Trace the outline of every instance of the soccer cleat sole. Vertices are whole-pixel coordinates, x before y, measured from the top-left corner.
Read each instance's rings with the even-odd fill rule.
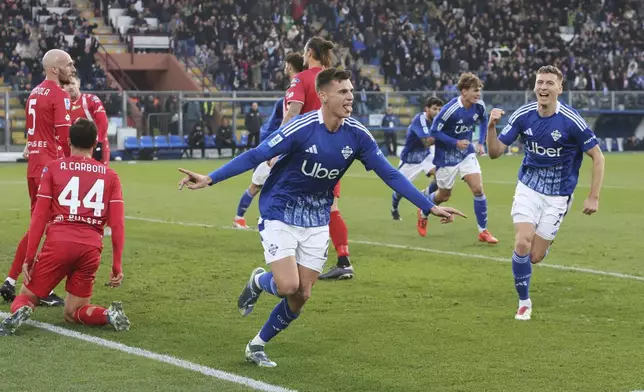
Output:
[[[33,309],[28,306],[23,306],[17,310],[11,315],[3,320],[0,324],[0,336],[10,336],[14,334],[17,329],[22,323],[30,318],[33,313]]]
[[[114,301],[108,310],[108,313],[110,317],[110,324],[116,331],[120,332],[125,331],[129,331],[131,324],[128,318],[125,314],[122,303],[117,301]]]
[[[241,299],[244,295],[249,286],[252,288],[254,284],[254,279],[257,274],[266,272],[264,268],[258,267],[253,270],[250,275],[249,279],[243,289],[242,292],[238,298],[238,310],[243,317],[248,316],[253,310],[256,303],[261,292],[251,299],[255,298],[255,301],[248,305],[241,304]]]

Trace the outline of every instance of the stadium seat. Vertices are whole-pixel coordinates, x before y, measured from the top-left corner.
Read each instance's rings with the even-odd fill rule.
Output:
[[[216,146],[216,140],[214,135],[206,135],[205,138],[205,148],[215,148]]]
[[[248,133],[242,133],[240,138],[236,143],[237,147],[241,148],[245,148],[248,144],[248,140],[249,138]]]
[[[170,145],[168,142],[168,138],[165,136],[159,135],[154,138],[154,144],[157,149],[170,149]]]
[[[186,140],[178,135],[170,135],[169,138],[169,144],[171,149],[183,149],[187,148],[188,145]]]
[[[154,149],[154,145],[153,138],[150,136],[141,136],[140,141],[140,148],[145,149]]]
[[[140,148],[138,138],[134,136],[130,136],[125,139],[124,145],[126,150],[137,150]]]

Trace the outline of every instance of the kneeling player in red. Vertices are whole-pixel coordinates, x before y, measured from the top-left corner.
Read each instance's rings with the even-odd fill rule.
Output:
[[[27,253],[23,267],[24,282],[20,295],[15,298],[11,306],[12,315],[0,323],[0,336],[12,335],[19,326],[30,317],[40,298],[44,297],[66,277],[66,290],[68,294],[65,301],[64,317],[67,322],[88,325],[111,325],[118,331],[128,330],[130,325],[120,302],[113,302],[108,309],[90,304],[95,278],[100,262],[104,225],[109,224],[112,229],[113,263],[109,286],[119,287],[123,279],[121,264],[124,241],[124,208],[120,180],[113,170],[92,159],[92,151],[96,144],[97,129],[94,123],[85,119],[78,119],[70,128],[71,157],[49,163],[44,169],[30,225]],[[34,263],[40,240],[47,225],[46,239],[39,255]]]

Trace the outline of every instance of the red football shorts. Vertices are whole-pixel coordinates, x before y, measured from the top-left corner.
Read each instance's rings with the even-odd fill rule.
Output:
[[[32,268],[31,281],[25,286],[38,297],[44,298],[67,276],[66,291],[76,297],[86,298],[92,295],[96,273],[100,265],[101,249],[94,246],[69,242],[51,242],[46,240],[43,247]]]
[[[334,186],[333,193],[335,198],[340,198],[340,182],[338,182],[335,187]]]
[[[33,178],[27,178],[28,190],[31,203],[31,213],[34,210],[37,199],[37,194],[41,178],[42,177],[37,177]]]

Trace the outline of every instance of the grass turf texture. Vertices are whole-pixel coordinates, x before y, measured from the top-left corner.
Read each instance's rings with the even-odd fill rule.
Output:
[[[264,322],[277,300],[265,293],[252,314],[244,320],[236,310],[236,298],[253,267],[264,264],[257,232],[229,230],[239,197],[250,181],[250,172],[206,190],[177,192],[178,166],[206,173],[224,161],[196,161],[121,163],[113,165],[123,182],[127,216],[214,225],[210,228],[126,220],[125,285],[116,291],[105,288],[111,264],[111,244],[107,241],[92,303],[107,305],[113,300],[122,300],[133,325],[130,332],[118,334],[110,330],[65,325],[60,309],[38,308],[34,319],[300,391],[503,391],[520,389],[524,391],[627,391],[644,388],[642,373],[644,324],[641,300],[644,290],[642,281],[536,267],[532,278],[533,320],[524,323],[512,320],[517,303],[510,264],[481,259],[351,243],[357,275],[353,281],[317,283],[301,317],[267,346],[267,354],[279,364],[275,369],[259,369],[243,362],[243,348]],[[14,337],[2,339],[4,386],[8,389],[65,391],[69,390],[122,391],[193,390],[242,391],[248,388],[26,326]],[[353,239],[511,259],[514,232],[509,214],[520,157],[504,157],[498,161],[480,158],[489,208],[489,228],[501,241],[496,247],[478,243],[472,196],[464,183],[457,182],[450,205],[461,209],[471,217],[446,226],[430,220],[428,238],[419,238],[415,231],[415,208],[403,199],[400,209],[404,221],[396,222],[390,219],[391,190],[357,162],[342,181],[341,210]],[[589,218],[581,213],[590,178],[590,160],[586,158],[575,200],[546,263],[644,276],[643,254],[644,210],[641,203],[644,187],[644,154],[607,155],[605,186],[598,214]],[[24,165],[0,164],[2,223],[0,227],[0,271],[7,272],[16,247],[28,224],[28,205]],[[247,221],[254,227],[258,214],[256,199],[247,214]],[[426,187],[427,179],[418,178],[417,187]],[[9,306],[0,303],[0,311],[9,312]],[[332,250],[327,267],[334,262],[335,254]]]

